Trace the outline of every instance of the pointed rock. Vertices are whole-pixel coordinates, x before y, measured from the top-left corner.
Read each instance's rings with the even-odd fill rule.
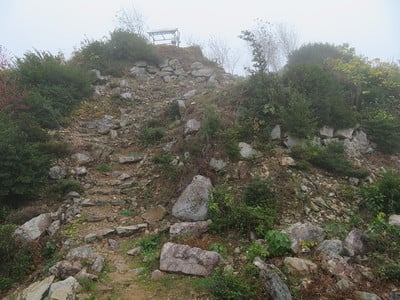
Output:
[[[174,205],[172,209],[172,215],[179,219],[190,221],[199,221],[206,220],[208,211],[207,207],[209,194],[212,188],[212,185],[210,179],[200,175],[196,175],[193,179],[190,185],[187,186]]]
[[[39,300],[43,299],[45,294],[46,294],[54,280],[55,276],[49,276],[41,281],[32,283],[31,285],[22,292],[22,299],[33,300]]]
[[[254,265],[260,269],[260,276],[264,281],[264,283],[269,294],[273,300],[291,300],[292,298],[289,289],[280,276],[279,276],[275,266],[267,264],[258,257],[256,257],[254,261]]]
[[[54,283],[50,286],[49,295],[47,296],[51,299],[64,300],[73,300],[76,298],[76,294],[77,292],[80,288],[80,286],[77,280],[73,277],[68,277],[67,279]]]
[[[45,213],[47,214],[42,214],[34,218],[33,218],[16,229],[14,233],[16,237],[16,238],[30,242],[35,240],[39,238],[42,234],[44,234],[52,222],[51,214],[49,213]]]

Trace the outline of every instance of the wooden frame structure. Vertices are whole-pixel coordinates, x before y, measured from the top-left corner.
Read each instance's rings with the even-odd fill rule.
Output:
[[[175,29],[168,29],[152,31],[148,32],[149,36],[153,43],[154,44],[158,42],[164,43],[169,41],[170,43],[179,47],[180,43],[180,35],[179,31],[176,27]]]

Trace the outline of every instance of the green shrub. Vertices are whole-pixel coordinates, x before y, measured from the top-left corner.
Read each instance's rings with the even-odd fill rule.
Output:
[[[59,180],[55,183],[47,188],[46,192],[47,194],[47,198],[52,199],[61,200],[70,192],[74,191],[79,193],[83,193],[84,192],[84,188],[82,186],[79,181],[69,178],[65,178],[67,179],[63,179]]]
[[[215,108],[211,106],[206,106],[206,110],[203,116],[201,123],[201,130],[200,134],[203,139],[208,143],[210,142],[210,139],[214,138],[217,136],[218,132],[221,128],[222,124],[222,121],[219,115],[215,112]]]
[[[120,213],[121,215],[127,217],[131,217],[136,215],[136,212],[132,210],[122,210]]]
[[[266,181],[259,178],[255,178],[247,185],[244,191],[243,196],[243,200],[246,205],[255,206],[259,205],[260,206],[265,206],[274,205],[274,198],[275,196],[270,183]]]
[[[64,122],[63,118],[86,97],[90,96],[94,90],[91,85],[94,80],[94,76],[83,70],[75,65],[65,62],[62,56],[54,56],[49,53],[36,51],[25,54],[24,58],[16,60],[16,72],[19,82],[30,89],[31,93],[26,97],[26,101],[37,120],[45,127],[52,128],[59,124]]]
[[[348,229],[346,225],[347,224],[337,222],[329,221],[324,227],[324,231],[326,232],[328,240],[329,239],[337,239],[344,240],[346,237],[349,230]]]
[[[334,73],[322,65],[310,64],[302,64],[289,67],[282,77],[285,84],[291,87],[289,97],[289,99],[298,93],[303,97],[307,99],[309,107],[312,112],[312,118],[318,122],[318,126],[328,125],[337,128],[346,128],[354,126],[356,122],[356,116],[349,102],[350,97],[344,85],[336,78]],[[309,122],[310,116],[307,115],[306,124]],[[301,105],[300,108],[307,112]]]
[[[220,139],[222,144],[224,153],[231,161],[235,161],[239,160],[240,156],[240,149],[238,144],[239,130],[237,127],[233,127],[228,129],[222,130],[220,130],[217,134],[218,139]]]
[[[362,188],[360,191],[361,196],[364,200],[366,207],[372,212],[376,214],[380,212],[389,213],[400,213],[400,176],[397,172],[389,171],[384,173],[382,177],[375,184],[371,184]]]
[[[289,235],[276,230],[270,230],[266,233],[265,237],[265,241],[266,241],[268,246],[268,250],[271,256],[282,256],[291,251],[291,240]]]
[[[73,62],[83,67],[88,70],[96,69],[102,72],[106,71],[108,68],[109,60],[105,59],[108,57],[107,50],[107,42],[103,40],[102,41],[96,40],[98,41],[93,41],[86,39],[81,43],[81,47],[78,51],[74,53]]]
[[[179,120],[181,119],[180,111],[178,101],[171,101],[168,106],[167,113],[168,119],[172,121]]]
[[[162,138],[164,137],[166,129],[163,127],[147,127],[142,130],[140,137],[142,143],[146,146],[153,144],[159,143]]]
[[[321,146],[312,142],[310,142],[301,146],[293,147],[291,150],[293,157],[301,160],[305,160],[309,162],[315,166],[330,172],[340,175],[355,177],[360,178],[364,178],[370,174],[367,170],[359,169],[354,169],[350,161],[347,159],[343,144],[338,142],[331,143],[326,146]]]
[[[351,51],[346,45],[340,46],[335,45],[327,43],[308,43],[291,52],[288,58],[287,66],[292,66],[302,64],[313,64],[322,65],[328,58],[333,59],[340,59],[347,60],[351,59],[352,55]]]
[[[372,269],[372,271],[383,279],[387,280],[396,284],[400,284],[400,261],[399,257],[400,247],[400,228],[397,226],[388,224],[385,213],[379,213],[373,221],[368,224],[367,229],[364,233],[363,241],[369,251],[369,257],[368,261],[369,265]]]
[[[52,156],[52,157],[59,158],[64,158],[71,154],[72,153],[72,149],[70,144],[62,142],[49,141],[44,143],[39,144],[39,148],[42,152]]]
[[[33,260],[29,245],[25,245],[16,241],[13,235],[15,229],[15,225],[0,225],[0,291],[10,288],[12,283],[20,280],[34,269]]]
[[[263,194],[263,191],[271,192],[266,185],[260,183],[259,187],[257,183],[255,184],[251,184],[247,192],[248,195],[242,198],[233,196],[223,185],[216,186],[210,196],[208,207],[209,216],[214,222],[210,225],[211,229],[216,232],[226,231],[230,229],[234,229],[242,233],[247,233],[250,231],[256,231],[259,235],[263,235],[268,229],[271,229],[276,217],[276,213],[274,205],[271,204],[270,199]],[[258,192],[261,194],[262,198],[253,198],[250,191]]]
[[[283,110],[283,114],[282,118],[283,122],[283,126],[286,131],[295,136],[301,138],[307,138],[311,137],[314,133],[316,129],[317,122],[313,112],[311,108],[311,102],[304,96],[296,92],[292,92],[289,99],[288,104]]]
[[[240,137],[243,139],[248,140],[256,137],[264,141],[269,139],[271,130],[275,125],[281,123],[280,114],[281,107],[287,97],[287,92],[282,83],[281,78],[276,74],[271,73],[267,74],[253,74],[243,85],[242,90],[237,92],[242,94],[241,100],[238,104],[240,113],[239,117],[240,133]]]
[[[152,162],[155,164],[160,165],[170,165],[174,158],[173,157],[170,153],[162,153],[162,154],[155,156],[152,158]]]
[[[143,60],[152,63],[158,63],[158,58],[153,50],[153,47],[142,37],[134,33],[118,29],[110,33],[110,37],[101,41],[91,41],[87,40],[83,42],[80,49],[74,53],[73,61],[77,64],[82,66],[88,70],[97,69],[103,73],[118,76],[122,75],[130,69],[135,61]]]
[[[210,251],[214,251],[220,254],[221,256],[226,257],[228,252],[227,248],[221,244],[219,243],[213,243],[209,245],[208,250]]]
[[[253,262],[256,257],[259,257],[264,260],[268,258],[270,255],[268,251],[266,246],[261,245],[260,243],[254,242],[248,248],[246,252],[248,258],[250,262]]]
[[[10,201],[15,202],[20,198],[31,198],[37,195],[42,185],[46,180],[48,176],[48,171],[50,167],[50,162],[49,157],[40,150],[38,144],[29,142],[25,133],[21,130],[7,117],[0,113],[0,156],[3,158],[0,162],[0,201],[9,199]]]
[[[155,266],[158,262],[160,247],[161,249],[162,237],[158,234],[149,234],[142,238],[142,239],[135,243],[135,246],[141,248],[140,255],[142,259],[142,261],[148,265],[151,268],[155,267]]]
[[[49,241],[47,241],[45,246],[42,252],[42,256],[47,259],[51,259],[56,251],[57,250],[57,246],[53,243]]]
[[[0,276],[0,291],[4,291],[10,289],[12,287],[13,281],[12,279],[8,277],[4,277]]]
[[[377,148],[382,152],[392,154],[400,151],[400,119],[381,111],[376,114],[373,118],[364,121],[364,125],[369,139],[373,142],[377,144]]]
[[[98,290],[98,286],[97,282],[91,279],[82,277],[82,278],[79,279],[79,284],[81,285],[82,289],[83,292],[90,293],[96,293]],[[95,298],[88,298],[91,299],[97,299]],[[85,298],[85,300],[89,299],[87,298]]]
[[[101,164],[97,166],[96,169],[97,170],[104,173],[109,172],[113,169],[112,168],[110,165],[106,164]]]
[[[218,267],[209,278],[204,278],[199,281],[199,285],[213,295],[214,299],[227,300],[234,300],[253,299],[253,291],[249,285],[242,280],[242,278],[235,276],[232,272],[228,272]]]

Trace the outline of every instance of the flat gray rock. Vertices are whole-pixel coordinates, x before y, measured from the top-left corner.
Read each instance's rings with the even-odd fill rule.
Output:
[[[118,236],[128,236],[132,235],[140,230],[148,227],[149,226],[145,223],[141,224],[139,224],[127,226],[120,226],[115,228],[115,230]]]
[[[144,158],[137,156],[125,156],[123,157],[119,157],[119,163],[124,164],[131,163],[135,163],[139,162]]]
[[[222,257],[217,252],[204,250],[195,247],[191,248],[190,246],[168,242],[169,243],[164,244],[161,251],[160,262],[160,270],[168,272],[179,273],[198,276],[209,276],[211,273],[217,265],[223,262]]]
[[[188,222],[174,223],[176,224],[171,225],[169,232],[171,238],[172,237],[183,236],[192,235],[198,237],[202,234],[208,231],[211,220],[207,220],[209,221]]]
[[[94,256],[93,250],[90,247],[86,246],[82,246],[70,250],[67,255],[66,258],[69,260],[79,260],[92,259]]]
[[[44,234],[52,222],[51,214],[49,213],[45,213],[33,218],[22,225],[16,229],[14,233],[17,238],[23,240],[30,242],[28,241],[33,241],[37,239],[43,234]]]

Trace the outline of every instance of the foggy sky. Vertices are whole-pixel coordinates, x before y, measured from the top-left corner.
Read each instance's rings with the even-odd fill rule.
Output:
[[[132,5],[143,14],[150,29],[174,27],[179,28],[183,42],[196,42],[205,43],[210,35],[225,39],[233,47],[243,51],[243,55],[248,55],[246,47],[238,37],[241,31],[253,27],[257,18],[275,23],[282,22],[292,26],[299,36],[300,44],[311,42],[327,42],[337,44],[348,43],[355,48],[357,53],[372,58],[380,58],[387,61],[398,61],[400,57],[400,1],[392,0],[338,0],[332,1],[310,0],[297,1],[281,0],[235,0],[134,0],[0,0],[0,44],[15,56],[20,57],[27,51],[35,49],[49,51],[54,54],[60,51],[69,57],[72,51],[86,38],[99,39],[106,35],[118,25],[115,16],[122,9],[129,9]]]

